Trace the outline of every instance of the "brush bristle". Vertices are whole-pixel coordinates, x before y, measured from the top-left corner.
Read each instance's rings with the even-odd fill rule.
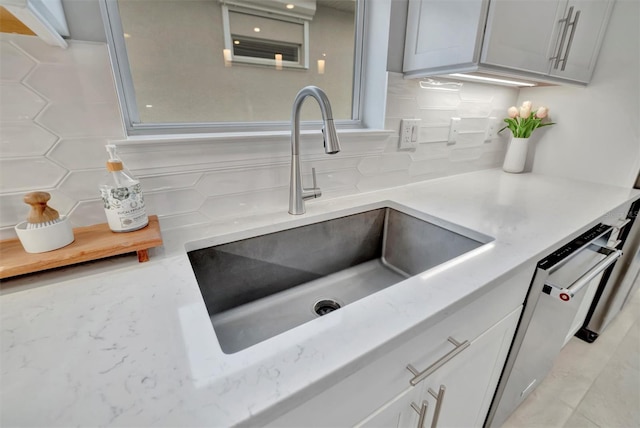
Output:
[[[26,229],[30,230],[31,229],[37,229],[46,227],[51,226],[61,221],[60,217],[57,219],[40,223],[27,223],[26,228]]]

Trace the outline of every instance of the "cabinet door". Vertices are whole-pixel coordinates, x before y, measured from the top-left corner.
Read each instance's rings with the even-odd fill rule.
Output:
[[[429,400],[428,420],[432,426],[443,427],[478,427],[482,426],[486,417],[514,335],[522,308],[520,307],[484,333],[471,342],[471,346],[424,381],[428,392],[424,398]]]
[[[357,428],[388,428],[426,427],[425,421],[428,408],[428,403],[423,400],[424,391],[420,388],[410,388],[380,408],[375,412],[355,426]],[[424,412],[425,416],[421,419],[420,412]],[[422,423],[422,427],[417,424]]]
[[[410,388],[380,408],[356,426],[369,428],[410,427],[474,427],[483,425],[511,344],[522,308],[522,305],[472,341],[469,347],[452,358],[433,373],[415,386]],[[420,418],[419,411],[425,411],[424,417]],[[427,409],[422,408],[424,402]]]
[[[558,55],[558,60],[552,61],[550,75],[565,78],[586,83],[590,80],[594,69],[613,4],[613,0],[570,0],[560,23],[560,34],[550,57]]]
[[[461,0],[457,1],[443,0],[409,0],[407,23],[405,41],[405,49],[403,71],[407,72],[424,69],[432,69],[440,67],[452,67],[463,64],[470,64],[477,62],[484,20],[486,0]]]
[[[550,53],[557,39],[559,26],[557,16],[562,17],[566,1],[550,0],[541,1],[521,0],[492,0],[490,4],[482,50],[481,62],[490,65],[544,74],[548,74],[550,69]]]

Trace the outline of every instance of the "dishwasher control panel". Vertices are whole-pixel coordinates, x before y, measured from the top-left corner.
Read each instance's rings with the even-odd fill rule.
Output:
[[[611,232],[612,228],[613,227],[600,223],[570,242],[546,257],[538,263],[538,267],[542,269],[546,269],[552,266],[554,266],[561,262],[570,255],[599,238]]]

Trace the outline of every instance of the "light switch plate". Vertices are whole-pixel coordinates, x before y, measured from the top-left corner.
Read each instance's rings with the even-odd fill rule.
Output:
[[[419,130],[420,119],[402,119],[401,122],[400,132],[399,147],[400,150],[415,150],[418,144]]]
[[[461,122],[461,118],[457,117],[452,117],[451,119],[448,140],[447,144],[452,145],[456,143],[458,134],[459,132]]]
[[[488,125],[485,136],[485,141],[489,141],[497,137],[498,136],[498,132],[501,128],[503,123],[501,119],[494,117],[490,117],[488,121]]]

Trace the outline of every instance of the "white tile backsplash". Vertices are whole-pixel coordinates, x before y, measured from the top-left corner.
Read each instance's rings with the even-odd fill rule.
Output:
[[[19,157],[45,155],[58,139],[58,137],[39,126],[35,123],[31,121],[20,121],[18,122],[3,122],[0,132],[0,153],[3,158],[10,157]]]
[[[108,136],[117,137],[124,134],[119,110],[115,102],[93,102],[82,99],[74,102],[50,103],[35,121],[60,137],[87,137]]]
[[[28,88],[19,83],[4,83],[0,85],[0,120],[4,122],[12,121],[31,120],[41,111],[46,104],[45,100]]]
[[[218,171],[206,174],[199,182],[196,189],[202,194],[206,196],[216,196],[248,192],[275,187],[279,187],[286,186],[289,181],[289,169],[288,165],[278,165],[278,166],[226,171]]]
[[[30,75],[25,78],[24,83],[53,103],[75,103],[79,100],[86,99],[96,103],[109,103],[113,105],[117,100],[113,88],[112,76],[109,69],[94,66],[81,68],[76,65],[44,64],[40,64]]]
[[[103,201],[99,198],[94,200],[80,201],[74,207],[69,214],[69,218],[74,227],[87,226],[94,224],[105,223],[106,220]]]
[[[55,187],[62,179],[67,174],[67,170],[44,157],[30,157],[28,158],[14,158],[0,159],[0,192],[8,192],[29,191],[34,189],[49,188]]]
[[[358,170],[364,175],[376,175],[380,173],[395,171],[406,171],[411,164],[412,160],[408,153],[390,153],[379,156],[371,157],[365,157],[358,166]]]
[[[155,192],[183,188],[193,188],[199,181],[203,177],[203,173],[188,173],[186,174],[174,174],[161,176],[143,177],[140,178],[141,183],[146,192]]]
[[[191,212],[198,211],[203,202],[204,196],[193,189],[178,189],[174,190],[166,190],[154,192],[149,192],[145,191],[144,195],[147,212],[151,214],[156,213],[160,213],[163,215],[168,215],[181,214]]]
[[[105,44],[73,41],[66,50],[48,46],[36,37],[0,34],[0,240],[13,235],[12,225],[24,220],[29,209],[21,199],[27,191],[44,190],[53,194],[50,204],[62,214],[68,214],[75,227],[105,222],[104,211],[97,191],[107,157],[104,145],[113,141],[120,142],[120,153],[126,164],[142,181],[149,214],[159,214],[162,227],[167,228],[288,209],[290,146],[288,135],[269,135],[257,142],[236,137],[213,141],[192,138],[156,144],[132,144],[126,141]],[[393,134],[365,136],[341,133],[342,152],[332,157],[324,154],[320,132],[303,133],[301,140],[302,173],[305,186],[311,186],[311,167],[315,167],[325,199],[498,166],[504,157],[505,143],[502,137],[484,142],[484,132],[490,116],[502,115],[516,100],[519,91],[515,89],[466,82],[452,91],[435,90],[417,80],[405,80],[399,73],[389,73],[385,127]],[[414,151],[398,151],[400,121],[404,118],[421,118],[419,141]],[[455,144],[447,144],[451,117],[462,117],[461,129],[467,133]]]
[[[100,183],[104,180],[107,173],[103,167],[99,169],[83,170],[71,171],[62,181],[58,186],[58,189],[64,194],[71,198],[78,200],[89,200],[99,198],[100,194],[97,183]]]
[[[35,65],[35,62],[23,54],[16,48],[7,41],[0,41],[0,52],[2,56],[2,60],[0,62],[0,81],[15,82],[22,80]]]
[[[47,155],[47,157],[53,160],[62,166],[70,170],[94,168],[105,168],[107,157],[107,153],[105,149],[105,144],[107,144],[110,138],[106,137],[81,137],[79,138],[63,138],[58,141]]]

